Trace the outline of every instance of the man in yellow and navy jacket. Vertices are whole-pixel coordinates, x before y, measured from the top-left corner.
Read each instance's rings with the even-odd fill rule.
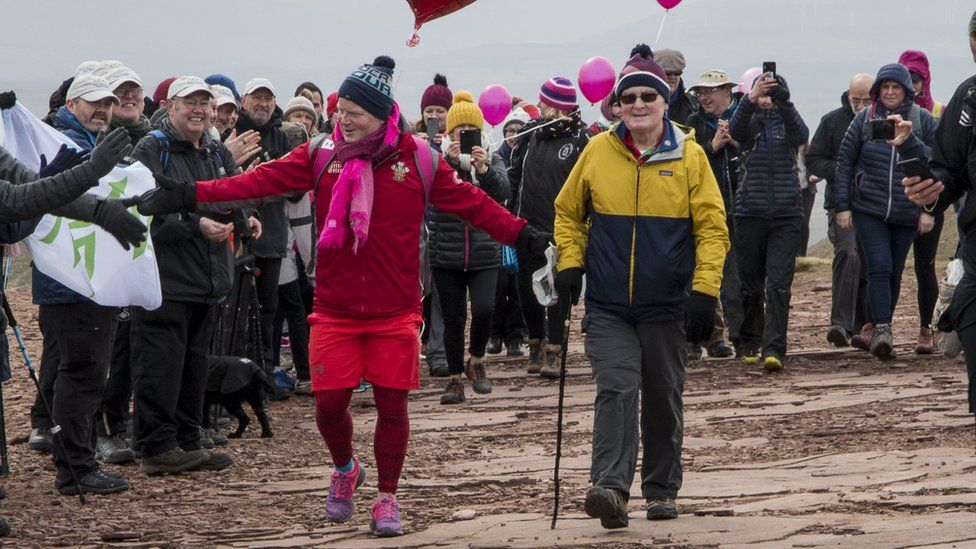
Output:
[[[723,199],[703,149],[696,142],[691,131],[671,123],[666,116],[669,89],[664,72],[652,59],[636,54],[624,68],[615,93],[622,105],[623,122],[592,139],[556,199],[555,240],[560,251],[556,284],[561,299],[578,300],[584,271],[588,277],[583,325],[586,350],[597,386],[594,420],[591,474],[592,487],[587,494],[584,510],[607,528],[627,527],[627,499],[635,471],[638,448],[638,420],[643,427],[642,488],[648,519],[676,518],[675,499],[682,480],[681,461],[685,340],[700,343],[711,334],[729,240]],[[643,393],[643,406],[638,416],[638,393]]]

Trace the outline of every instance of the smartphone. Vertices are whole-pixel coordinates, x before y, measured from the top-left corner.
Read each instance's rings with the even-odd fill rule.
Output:
[[[895,135],[895,124],[893,120],[887,119],[873,119],[868,121],[870,132],[869,139],[873,141],[886,141],[894,139]]]
[[[907,177],[920,177],[923,181],[927,179],[935,179],[927,164],[924,160],[917,158],[903,160],[898,162],[897,165],[903,174]]]
[[[471,130],[462,130],[460,133],[460,150],[461,154],[471,154],[475,146],[481,146],[482,144],[481,130],[477,129],[473,129]]]
[[[440,119],[436,117],[425,118],[426,132],[429,140],[431,140],[440,133]]]
[[[762,70],[763,74],[771,74],[773,79],[777,78],[776,77],[776,62],[772,61],[767,61],[762,63]]]

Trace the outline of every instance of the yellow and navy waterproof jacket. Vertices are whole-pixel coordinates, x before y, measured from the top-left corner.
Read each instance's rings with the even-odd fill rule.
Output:
[[[555,239],[559,254],[558,270],[576,267],[584,268],[587,276],[586,305],[588,312],[615,315],[631,322],[668,321],[682,318],[689,289],[717,297],[721,286],[722,270],[729,243],[723,199],[703,149],[694,141],[693,132],[665,120],[665,131],[658,150],[639,164],[623,141],[627,131],[623,123],[592,138],[556,199]]]

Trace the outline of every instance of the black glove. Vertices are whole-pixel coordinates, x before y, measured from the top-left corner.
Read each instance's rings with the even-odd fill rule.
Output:
[[[17,99],[15,94],[12,90],[10,91],[0,93],[0,110],[12,108],[16,103]]]
[[[686,340],[691,343],[698,344],[708,340],[711,336],[715,325],[717,304],[717,298],[693,290],[690,295],[685,307],[685,324]]]
[[[791,106],[790,99],[791,95],[788,89],[780,85],[769,90],[767,94],[775,105],[781,109],[785,109]]]
[[[107,134],[103,132],[98,135],[95,146],[91,151],[89,163],[98,177],[105,177],[132,149],[127,131],[120,127]]]
[[[40,155],[40,168],[38,172],[38,177],[43,178],[55,175],[71,168],[81,163],[83,158],[83,154],[74,148],[69,148],[66,144],[62,144],[55,157],[48,163],[45,154]]]
[[[555,277],[555,288],[561,300],[569,300],[574,305],[578,304],[581,293],[584,270],[578,267],[573,267],[558,271]]]
[[[525,257],[532,255],[540,257],[544,257],[546,251],[550,245],[550,235],[543,233],[527,224],[520,232],[517,239],[516,248],[520,254],[526,254]]]
[[[144,194],[140,199],[138,210],[141,214],[147,216],[169,214],[185,211],[193,211],[196,207],[196,182],[183,183],[159,174],[154,174],[155,179],[158,186]]]
[[[147,227],[136,217],[126,210],[138,199],[129,198],[124,200],[114,199],[99,199],[96,203],[93,218],[95,223],[116,238],[125,250],[129,250],[131,246],[140,246],[146,239]]]

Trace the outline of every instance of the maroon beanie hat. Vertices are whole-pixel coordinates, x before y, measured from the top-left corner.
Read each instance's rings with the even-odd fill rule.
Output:
[[[168,99],[169,95],[169,91],[170,85],[176,80],[175,76],[164,80],[157,86],[153,94],[152,99],[158,106],[162,100]]]
[[[631,57],[621,71],[615,90],[615,94],[618,99],[627,88],[638,86],[646,86],[655,89],[667,102],[670,98],[670,89],[664,69],[651,57],[637,53]]]
[[[445,76],[437,73],[434,77],[434,83],[427,88],[422,95],[421,104],[421,113],[427,106],[440,106],[447,110],[451,109],[454,94],[448,87],[448,83]]]

